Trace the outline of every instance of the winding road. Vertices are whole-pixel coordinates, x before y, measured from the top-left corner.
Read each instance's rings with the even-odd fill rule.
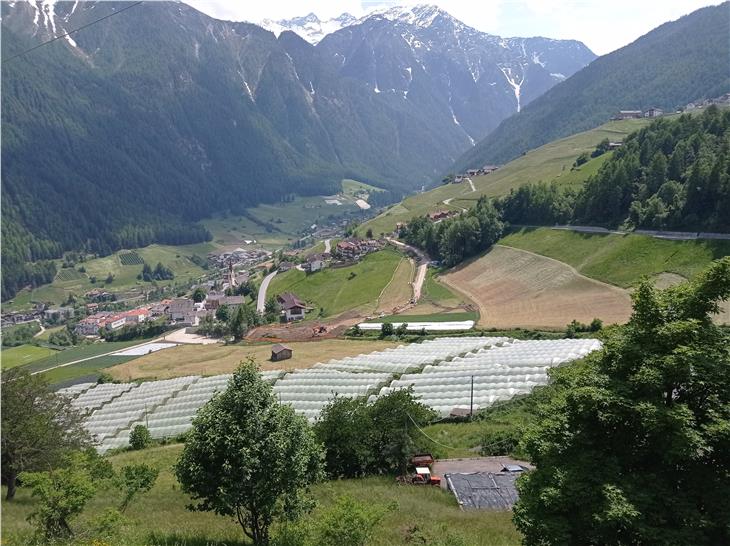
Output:
[[[271,281],[278,271],[273,272],[268,274],[263,280],[259,289],[257,299],[257,311],[261,314],[263,314],[265,310],[266,296],[267,290],[269,285]]]

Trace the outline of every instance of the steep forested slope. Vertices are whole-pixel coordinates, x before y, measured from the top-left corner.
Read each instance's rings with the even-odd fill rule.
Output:
[[[622,147],[614,152],[588,180],[580,191],[544,184],[524,185],[498,202],[506,220],[516,224],[551,224],[569,222],[581,224],[672,230],[715,231],[730,232],[730,111],[711,106],[702,113],[682,115],[675,119],[661,119],[627,137]]]
[[[507,119],[493,132],[458,160],[452,170],[456,172],[488,163],[504,163],[526,151],[558,138],[597,126],[622,109],[645,109],[655,105],[670,110],[696,99],[716,97],[730,90],[730,49],[727,44],[730,33],[730,3],[726,2],[720,5],[701,9],[676,21],[664,24],[627,46],[596,60],[534,101],[518,114]]]

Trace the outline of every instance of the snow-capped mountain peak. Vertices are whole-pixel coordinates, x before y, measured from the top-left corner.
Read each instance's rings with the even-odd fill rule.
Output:
[[[305,16],[295,17],[290,19],[276,20],[266,19],[260,22],[260,25],[278,35],[287,30],[294,32],[312,44],[316,44],[326,36],[340,29],[358,22],[357,18],[348,13],[344,13],[337,17],[329,19],[321,20],[315,13],[311,13]]]

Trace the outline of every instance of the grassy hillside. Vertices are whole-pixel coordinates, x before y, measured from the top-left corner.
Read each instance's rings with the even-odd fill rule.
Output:
[[[360,230],[364,233],[366,229],[371,228],[375,234],[393,231],[397,222],[407,222],[413,217],[439,209],[460,210],[471,206],[482,195],[493,197],[507,194],[511,189],[530,182],[547,181],[555,181],[561,184],[577,186],[583,183],[607,158],[609,154],[593,159],[576,170],[571,172],[571,167],[577,156],[584,152],[591,152],[599,142],[606,138],[612,141],[619,141],[632,132],[648,124],[648,120],[633,120],[611,121],[591,130],[552,142],[533,150],[510,162],[491,174],[473,178],[475,192],[468,183],[452,184],[441,186],[430,191],[409,197],[377,217],[363,224]]]
[[[214,243],[221,245],[239,245],[245,240],[255,240],[266,248],[277,249],[298,239],[314,224],[320,225],[341,218],[362,219],[362,213],[355,203],[361,193],[368,194],[384,190],[353,180],[346,179],[341,182],[341,190],[338,194],[327,196],[296,197],[293,201],[270,204],[263,204],[247,209],[247,216],[219,216],[203,221],[204,226],[212,233]]]
[[[24,290],[18,293],[11,304],[4,306],[9,310],[27,307],[33,302],[49,302],[57,305],[63,303],[71,293],[80,296],[96,287],[119,294],[120,298],[140,296],[143,291],[152,289],[152,284],[136,279],[143,267],[140,258],[154,268],[158,261],[172,270],[176,278],[170,281],[157,281],[158,286],[179,283],[184,283],[197,278],[204,274],[205,270],[191,261],[190,257],[194,255],[204,257],[216,247],[210,243],[198,244],[177,246],[165,245],[154,245],[134,250],[132,257],[135,253],[139,258],[130,259],[130,250],[119,251],[104,257],[92,259],[76,265],[75,269],[61,269],[59,260],[58,273],[52,283],[30,290]],[[106,284],[105,281],[110,272],[114,277],[112,283]],[[85,268],[85,273],[77,271],[81,266]],[[91,277],[96,277],[96,283],[91,282]]]
[[[730,254],[730,241],[679,241],[663,240],[641,235],[616,235],[586,234],[546,228],[524,229],[506,236],[499,242],[504,245],[531,251],[569,264],[586,276],[622,287],[632,287],[643,275],[656,276],[666,272],[690,278],[706,267],[712,260]]]
[[[339,497],[347,494],[362,503],[387,506],[395,503],[397,509],[390,511],[377,527],[369,546],[384,546],[414,544],[407,540],[407,530],[415,527],[428,536],[443,538],[447,534],[462,541],[453,543],[474,546],[508,546],[520,544],[519,536],[511,521],[511,512],[461,511],[452,494],[439,488],[398,486],[391,477],[344,480],[319,484],[312,489],[317,503],[314,516],[326,509]],[[110,460],[116,466],[145,462],[160,469],[159,478],[151,491],[133,502],[125,514],[126,519],[120,533],[107,543],[119,546],[146,545],[182,546],[215,545],[242,546],[249,543],[243,540],[242,531],[234,519],[217,516],[211,513],[186,511],[185,506],[191,501],[181,490],[170,469],[181,453],[182,445],[176,444],[112,456]],[[26,519],[35,506],[28,490],[20,487],[15,502],[9,503],[2,501],[3,544],[27,544],[30,539],[31,528]],[[101,492],[88,504],[84,514],[71,524],[76,530],[87,526],[106,509],[119,503],[119,492],[112,488]]]
[[[327,317],[346,311],[360,308],[362,312],[369,313],[375,309],[381,293],[391,280],[403,256],[392,250],[383,250],[369,255],[355,265],[342,268],[328,268],[316,273],[309,275],[300,270],[294,269],[274,277],[269,289],[270,295],[276,295],[286,291],[292,292],[316,308],[309,316],[317,316],[320,308],[324,309],[321,316]]]

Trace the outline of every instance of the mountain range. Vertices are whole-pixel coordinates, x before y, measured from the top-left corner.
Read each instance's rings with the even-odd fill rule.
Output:
[[[241,213],[254,204],[338,191],[340,178],[355,178],[389,190],[391,200],[432,182],[453,167],[506,160],[550,138],[597,124],[620,107],[672,105],[726,91],[727,74],[721,37],[727,35],[727,3],[664,25],[624,49],[599,59],[581,42],[543,38],[503,38],[479,32],[432,5],[381,10],[355,20],[346,15],[328,23],[311,16],[276,23],[278,35],[254,23],[219,21],[179,2],[34,2],[2,2],[2,156],[3,299],[52,270],[27,265],[77,248],[102,254],[157,242],[177,244],[205,239],[208,233],[194,222],[220,210]],[[24,54],[41,43],[82,26],[81,31]]]
[[[476,31],[434,6],[418,6],[392,14],[375,14],[326,36],[314,46],[290,30],[277,35],[255,24],[218,21],[182,3],[60,2],[2,2],[3,93],[2,110],[2,202],[5,263],[32,261],[59,256],[63,250],[81,249],[100,253],[157,242],[189,242],[206,236],[190,223],[223,209],[241,213],[247,206],[288,198],[292,194],[323,194],[335,192],[342,177],[356,178],[390,190],[395,197],[428,183],[469,147],[526,104],[594,59],[594,54],[581,43],[540,38],[504,39]],[[29,53],[20,54],[42,42],[91,23],[87,28]]]

